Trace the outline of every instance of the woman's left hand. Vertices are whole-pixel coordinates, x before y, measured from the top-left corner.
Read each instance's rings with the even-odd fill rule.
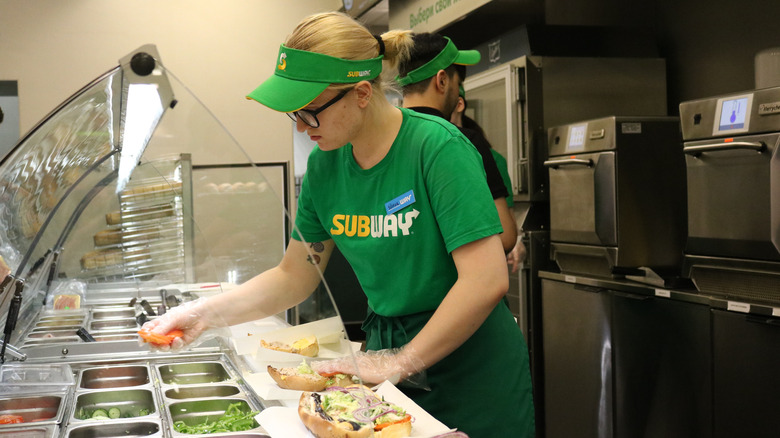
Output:
[[[319,373],[340,373],[356,375],[365,382],[375,384],[380,383],[386,380],[396,384],[420,373],[425,369],[424,363],[418,358],[413,349],[408,346],[400,349],[388,349],[364,352],[360,351],[350,356],[332,360],[313,362],[311,367]]]

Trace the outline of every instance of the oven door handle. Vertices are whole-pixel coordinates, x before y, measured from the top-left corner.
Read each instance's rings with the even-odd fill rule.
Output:
[[[753,150],[759,153],[766,151],[766,143],[761,142],[735,141],[733,142],[728,142],[690,146],[686,146],[683,150],[685,154],[691,155],[696,157],[705,152],[713,152],[730,150],[741,149]]]
[[[543,163],[545,167],[551,168],[555,169],[561,166],[572,165],[581,165],[589,167],[593,166],[593,159],[586,159],[568,158],[566,159],[548,160]]]

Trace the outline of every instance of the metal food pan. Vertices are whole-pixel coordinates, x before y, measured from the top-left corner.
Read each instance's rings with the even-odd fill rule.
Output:
[[[88,389],[102,389],[141,386],[151,383],[149,368],[144,365],[127,365],[125,366],[108,366],[96,368],[88,368],[81,371],[79,377],[79,388]]]
[[[121,422],[112,422],[91,424],[87,423],[81,423],[68,427],[66,434],[66,438],[109,438],[118,437],[125,438],[148,437],[158,437],[163,436],[162,429],[159,421],[125,421]]]
[[[41,311],[41,317],[60,316],[71,316],[82,315],[82,316],[86,314],[86,310],[84,308],[72,309],[57,309],[47,308]]]
[[[90,306],[93,312],[96,310],[112,310],[123,309],[134,308],[134,305],[130,304],[130,300],[125,300],[120,302],[115,301],[107,302],[96,302]],[[140,301],[140,299],[137,300]]]
[[[63,402],[64,394],[62,395],[46,395],[25,397],[16,395],[12,398],[0,398],[0,415],[17,415],[23,417],[23,423],[29,423],[33,422],[44,423],[59,423],[65,406]],[[19,427],[19,423],[9,425],[0,425],[0,428],[5,428],[11,426]]]
[[[77,422],[82,421],[125,421],[129,418],[137,418],[157,414],[157,406],[151,389],[126,389],[124,390],[109,390],[88,392],[77,395],[71,415],[71,421]],[[120,416],[115,419],[92,419],[91,417],[95,410],[101,409],[107,412],[112,408],[119,408]]]
[[[65,336],[61,337],[56,337],[33,339],[29,339],[24,342],[25,347],[29,346],[44,345],[63,343],[80,342],[80,338],[77,336]]]
[[[118,318],[116,319],[109,319],[93,321],[90,324],[90,330],[118,329],[124,329],[138,327],[138,323],[136,322],[135,318]]]
[[[168,413],[173,435],[176,436],[192,436],[188,434],[177,432],[174,424],[180,421],[189,426],[214,422],[218,420],[223,416],[230,405],[238,403],[241,411],[246,412],[250,412],[256,410],[246,399],[240,398],[212,398],[196,400],[168,403]],[[254,419],[253,425],[253,429],[261,427]]]
[[[94,309],[92,312],[92,317],[93,321],[98,320],[116,318],[135,318],[135,309],[132,307],[119,307],[115,308]]]
[[[4,428],[0,429],[0,438],[55,438],[59,437],[60,431],[59,427],[56,425],[34,425],[21,423],[23,424],[14,424],[13,427]]]
[[[70,316],[49,316],[41,317],[38,322],[41,323],[50,323],[77,324],[81,323],[85,319],[85,315],[74,315]]]
[[[65,320],[60,320],[40,321],[36,323],[35,328],[64,329],[74,327],[72,328],[78,329],[83,321],[83,319],[76,319],[78,320],[70,319],[63,319]]]
[[[168,385],[184,385],[213,383],[229,381],[232,376],[221,362],[194,362],[189,363],[170,364],[158,366],[158,370],[162,383]]]
[[[48,339],[52,338],[73,336],[76,334],[76,330],[72,330],[68,329],[64,330],[58,330],[35,330],[31,332],[27,337],[31,339]]]
[[[121,333],[116,334],[96,335],[93,334],[93,338],[98,342],[105,342],[116,341],[131,340],[138,339],[138,335],[135,333],[131,334]]]
[[[219,398],[230,397],[241,394],[241,390],[238,386],[232,385],[205,385],[203,386],[194,386],[176,387],[168,389],[164,392],[164,396],[168,399],[179,400],[215,397]]]
[[[92,330],[88,332],[94,336],[101,335],[120,335],[124,334],[128,335],[131,334],[137,336],[139,328],[135,327],[136,328],[118,329]]]

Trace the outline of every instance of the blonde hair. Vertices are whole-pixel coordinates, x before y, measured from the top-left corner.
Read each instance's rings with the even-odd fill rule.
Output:
[[[299,23],[283,45],[291,48],[319,53],[344,59],[357,60],[376,58],[380,53],[380,45],[376,38],[361,24],[344,13],[336,12],[328,12],[308,16]],[[383,71],[379,78],[372,81],[374,92],[382,95],[390,87],[395,88],[395,72],[398,64],[407,60],[413,45],[412,30],[393,30],[380,35],[384,46]],[[351,87],[355,84],[333,84],[331,88],[342,89]]]

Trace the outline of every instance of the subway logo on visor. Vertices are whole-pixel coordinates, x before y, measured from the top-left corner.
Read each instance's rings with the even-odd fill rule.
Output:
[[[350,78],[361,77],[370,76],[371,74],[371,70],[364,70],[362,71],[351,71],[347,72],[347,77]]]

